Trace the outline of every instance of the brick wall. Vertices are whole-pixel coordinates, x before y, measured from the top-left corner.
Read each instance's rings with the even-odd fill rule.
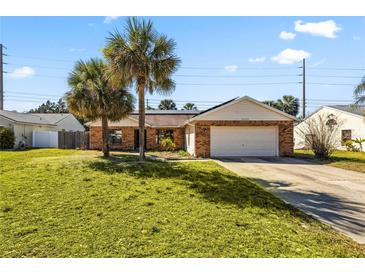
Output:
[[[196,134],[195,137],[195,148],[197,157],[210,157],[210,126],[278,126],[279,130],[279,156],[289,156],[293,154],[293,148],[294,144],[293,137],[293,121],[197,121],[195,125]]]
[[[115,144],[110,146],[110,149],[123,150],[134,150],[134,127],[109,127],[110,130],[114,129],[123,131],[122,132],[122,143],[120,144]],[[102,147],[102,138],[101,127],[90,127],[90,148],[93,149],[101,149]]]
[[[135,127],[109,127],[109,129],[114,129],[122,131],[122,143],[120,144],[114,145],[110,147],[111,149],[122,150],[134,150],[134,141]],[[101,127],[90,127],[90,149],[102,149],[102,140]],[[160,145],[156,143],[156,128],[151,128],[147,127],[146,130],[146,148],[149,150],[161,150],[163,149]],[[184,149],[184,141],[185,137],[184,132],[184,128],[173,128],[174,134],[174,141],[176,145],[176,149]],[[160,128],[163,129],[169,129],[167,128]]]
[[[184,146],[185,132],[184,128],[158,128],[162,130],[171,129],[173,130],[174,137],[174,141],[177,150],[182,149],[184,149]],[[160,144],[156,144],[156,132],[157,128],[153,128],[147,128],[147,149],[154,150],[163,150],[163,149]]]

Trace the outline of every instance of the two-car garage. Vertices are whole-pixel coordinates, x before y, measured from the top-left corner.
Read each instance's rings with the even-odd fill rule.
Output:
[[[267,126],[263,127],[251,126],[213,126],[210,128],[211,146],[211,157],[244,156],[279,156],[278,139],[278,126]]]
[[[187,123],[187,129],[186,134],[190,137],[186,145],[188,151],[195,156],[200,157],[244,157],[248,156],[261,157],[289,156],[293,154],[293,122],[296,118],[288,114],[260,102],[250,97],[246,96],[240,98],[236,98],[202,112],[192,117]]]

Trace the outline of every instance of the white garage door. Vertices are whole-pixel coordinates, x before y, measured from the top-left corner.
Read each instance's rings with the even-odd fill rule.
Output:
[[[211,157],[234,156],[278,156],[278,128],[274,126],[272,127],[251,127],[247,126],[241,127],[238,126],[234,127],[216,126],[218,127],[211,127]]]
[[[50,131],[33,131],[33,147],[44,148],[57,148],[58,146],[58,132]]]

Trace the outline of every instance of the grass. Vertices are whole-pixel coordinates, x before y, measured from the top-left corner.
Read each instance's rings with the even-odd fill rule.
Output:
[[[169,160],[184,159],[196,159],[184,150],[178,150],[176,151],[147,151],[146,153],[147,155],[154,156],[158,158],[161,158]]]
[[[331,158],[326,160],[320,160],[315,158],[313,152],[310,150],[295,150],[295,157],[308,159],[316,162],[321,164],[325,164],[330,166],[361,172],[365,172],[365,152],[359,152],[339,151],[335,151]]]
[[[0,222],[0,257],[365,257],[365,248],[281,201],[251,181],[236,176],[213,162],[165,162],[149,160],[140,164],[134,156],[115,154],[109,159],[102,158],[99,152],[46,149],[17,152],[0,152],[0,185],[1,189]]]

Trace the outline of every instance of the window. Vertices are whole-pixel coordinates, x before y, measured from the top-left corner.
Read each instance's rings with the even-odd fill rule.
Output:
[[[122,143],[122,131],[120,130],[109,130],[109,143],[112,145],[117,145]]]
[[[173,142],[174,140],[174,134],[172,129],[157,129],[156,132],[156,144],[160,144],[162,140],[166,138],[171,138]]]
[[[352,139],[351,132],[351,130],[342,130],[341,134],[341,138],[342,142],[345,142]]]

